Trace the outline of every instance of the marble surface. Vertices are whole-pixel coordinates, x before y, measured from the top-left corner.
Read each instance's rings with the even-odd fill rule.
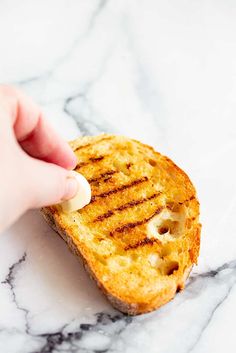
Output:
[[[161,152],[169,156],[188,173],[196,186],[201,203],[202,241],[199,265],[194,268],[185,291],[178,294],[174,300],[154,313],[130,318],[112,309],[64,244],[44,222],[38,211],[30,211],[0,237],[0,353],[109,352],[191,353],[214,352],[235,352],[236,298],[236,189],[235,185],[236,175],[236,6],[233,0],[166,1],[148,0],[50,0],[32,1],[1,0],[0,5],[0,81],[20,86],[39,103],[54,126],[68,140],[80,135],[107,132],[123,133],[153,145]]]

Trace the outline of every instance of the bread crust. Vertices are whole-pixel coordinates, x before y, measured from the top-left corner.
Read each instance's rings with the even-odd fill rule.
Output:
[[[194,215],[195,219],[191,222],[191,227],[181,245],[186,252],[185,246],[189,248],[188,253],[185,257],[182,264],[180,264],[180,269],[176,271],[166,279],[164,287],[154,295],[147,296],[147,298],[140,296],[136,298],[133,292],[125,295],[116,288],[110,285],[104,285],[102,278],[103,274],[97,265],[96,260],[92,259],[87,249],[84,244],[77,241],[73,235],[74,230],[66,223],[57,207],[53,206],[43,208],[42,213],[45,219],[48,223],[64,240],[75,255],[82,259],[84,267],[89,274],[96,282],[98,286],[106,296],[113,306],[120,311],[131,315],[135,315],[149,312],[158,308],[172,299],[175,295],[175,293],[183,289],[188,276],[194,263],[196,263],[199,254],[201,225],[198,221],[199,209],[199,204],[196,198],[196,194],[191,182],[187,175],[168,158],[162,156],[166,163],[170,163],[172,172],[174,171],[182,176],[189,189],[192,196],[191,205],[191,211]],[[78,147],[85,146],[92,142],[98,141],[102,138],[112,139],[114,135],[104,135],[96,137],[86,137],[82,139],[78,139],[70,143],[74,151]],[[148,148],[151,152],[156,154],[152,147],[144,145],[137,141],[134,142]]]

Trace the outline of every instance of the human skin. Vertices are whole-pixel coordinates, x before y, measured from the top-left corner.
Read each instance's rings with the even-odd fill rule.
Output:
[[[18,219],[24,212],[30,209],[37,208],[60,202],[71,198],[76,194],[78,185],[76,180],[70,174],[70,170],[76,166],[76,158],[69,146],[54,130],[45,119],[41,110],[32,100],[17,89],[13,87],[2,85],[0,88],[0,232]]]

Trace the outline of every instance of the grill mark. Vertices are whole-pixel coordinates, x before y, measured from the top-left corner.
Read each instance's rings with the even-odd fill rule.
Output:
[[[135,206],[143,203],[153,199],[161,194],[161,192],[157,192],[159,193],[156,193],[148,197],[138,200],[133,200],[130,202],[126,204],[122,205],[116,209],[119,211],[129,208],[131,208]]]
[[[89,160],[93,162],[99,161],[105,158],[103,157],[105,156],[100,156],[96,157],[90,157]]]
[[[117,171],[111,170],[106,172],[105,172],[96,177],[88,179],[88,182],[91,183],[99,181],[104,178],[109,177],[107,176],[111,176],[116,173],[117,173]]]
[[[93,144],[86,144],[81,146],[80,146],[75,149],[74,152],[75,152],[84,148],[86,148],[92,145]]]
[[[132,249],[138,249],[136,248],[140,247],[144,246],[148,244],[153,245],[155,243],[159,243],[161,242],[157,239],[153,238],[144,238],[144,239],[139,241],[136,243],[132,245],[131,244],[127,245],[124,249],[126,251]]]
[[[76,170],[79,169],[84,166],[100,161],[104,159],[106,157],[104,156],[99,156],[97,157],[91,157],[89,158],[89,162],[82,162],[78,164],[77,163]]]
[[[104,214],[101,215],[96,218],[93,222],[100,221],[102,221],[107,218],[111,217],[114,213],[114,212],[110,210]]]
[[[115,232],[120,233],[122,233],[126,231],[134,228],[138,226],[142,225],[146,223],[150,220],[155,216],[161,212],[164,208],[163,206],[159,207],[158,207],[151,216],[148,217],[136,222],[132,222],[125,224],[122,226],[116,228],[112,231],[110,232],[110,236],[113,236]]]
[[[167,208],[171,210],[173,209],[175,205],[179,205],[181,206],[186,203],[191,201],[196,198],[195,197],[193,194],[190,198],[186,199],[182,202],[180,202],[174,203],[174,202],[168,205],[167,204]]]
[[[93,143],[86,144],[78,147],[73,151],[75,152],[82,149],[86,148],[90,146],[96,145],[101,142],[111,140],[111,137],[107,137],[100,139],[100,140]]]
[[[105,213],[101,215],[100,215],[93,220],[93,222],[102,221],[105,219],[110,217],[115,214],[116,211],[122,211],[126,209],[131,208],[135,206],[151,200],[155,198],[161,194],[161,192],[158,192],[148,197],[137,200],[133,200],[127,203],[113,209],[108,211]]]
[[[108,177],[102,180],[105,182],[111,179],[113,177],[111,176]]]
[[[93,196],[90,203],[93,203],[98,198],[104,198],[113,194],[119,193],[119,192],[132,187],[136,185],[140,184],[148,180],[148,178],[146,175],[145,177],[138,179],[135,180],[128,184],[126,184],[116,188],[103,193],[99,194]]]
[[[183,202],[179,202],[180,206],[181,205],[187,202],[191,201],[196,197],[193,195],[188,199],[184,200]]]

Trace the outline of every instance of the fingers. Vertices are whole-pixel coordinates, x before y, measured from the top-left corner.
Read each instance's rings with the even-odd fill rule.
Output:
[[[30,133],[29,135],[19,141],[20,145],[29,155],[47,162],[53,163],[67,169],[73,169],[76,165],[76,158],[74,154],[68,144],[63,141],[59,136],[51,127],[45,119],[44,120],[42,116],[38,116],[37,124]]]
[[[78,186],[77,180],[72,176],[71,176],[70,172],[56,165],[35,159],[31,159],[31,160],[27,162],[27,173],[25,173],[26,182],[28,186],[28,191],[29,201],[28,208],[35,208],[42,207],[58,203],[64,200],[70,199],[76,194]]]
[[[66,169],[73,169],[76,165],[76,158],[73,152],[65,141],[55,132],[47,121],[43,117],[43,115],[38,106],[29,98],[15,88],[7,86],[0,86],[0,99],[3,106],[10,116],[12,125],[14,129],[16,139],[27,154],[35,158],[43,160],[47,162],[54,163]]]

